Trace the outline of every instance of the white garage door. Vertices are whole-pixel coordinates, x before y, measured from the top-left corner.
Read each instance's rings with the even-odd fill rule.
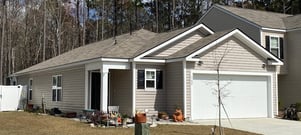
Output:
[[[230,118],[247,118],[264,117],[268,117],[268,109],[269,107],[268,102],[269,98],[268,83],[268,76],[251,76],[229,75],[222,75],[220,81],[220,85],[222,89],[223,103],[228,114]],[[217,82],[216,75],[200,74],[193,74],[192,99],[192,109],[191,107],[192,115],[192,119],[213,119],[218,118],[218,103],[216,90],[217,86],[216,84]],[[226,118],[224,111],[221,117]]]

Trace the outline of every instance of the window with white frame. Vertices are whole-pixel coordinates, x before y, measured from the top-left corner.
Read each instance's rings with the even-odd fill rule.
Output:
[[[56,75],[52,77],[52,101],[62,101],[62,76],[60,75]]]
[[[31,79],[33,78],[29,79],[29,83],[28,86],[29,90],[28,99],[31,100],[32,100],[32,91],[33,79]]]
[[[163,72],[162,70],[154,69],[146,69],[144,70],[137,70],[137,88],[140,89],[154,89],[152,90],[159,89],[163,89]]]
[[[146,88],[155,88],[156,84],[156,70],[152,69],[146,69],[145,72],[145,80]]]
[[[279,45],[280,41],[279,43],[279,37],[270,37],[270,52],[274,54],[276,56],[280,56],[280,43]]]
[[[279,58],[283,59],[284,58],[283,55],[283,39],[282,37],[272,36],[266,36],[266,47],[268,51],[269,51],[273,54]]]

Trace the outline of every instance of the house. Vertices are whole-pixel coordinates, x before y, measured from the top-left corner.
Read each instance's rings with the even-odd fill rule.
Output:
[[[117,36],[115,40],[109,39],[80,47],[18,72],[14,74],[19,84],[28,86],[30,104],[40,105],[43,97],[47,108],[57,107],[64,111],[75,111],[79,113],[84,109],[95,109],[106,111],[109,104],[120,106],[120,112],[132,115],[138,110],[148,110],[148,115],[156,114],[162,110],[172,114],[177,106],[183,109],[184,115],[193,119],[209,119],[216,118],[216,108],[217,100],[215,92],[217,76],[217,62],[222,59],[220,67],[220,82],[223,87],[224,104],[231,118],[275,117],[278,109],[277,82],[277,66],[284,64],[281,60],[265,49],[261,45],[238,29],[233,29],[215,32],[203,24],[197,24],[188,28],[165,33],[155,33],[142,29],[129,34]]]
[[[290,15],[270,12],[257,10],[247,9],[225,6],[217,5],[213,5],[208,11],[198,22],[204,24],[214,31],[221,31],[229,29],[237,28],[247,35],[257,43],[261,45],[273,54],[279,58],[283,61],[284,65],[280,67],[277,67],[277,73],[278,75],[276,81],[278,81],[278,89],[279,103],[281,108],[287,107],[291,104],[301,102],[301,73],[299,69],[301,68],[301,62],[297,59],[301,57],[300,49],[301,50],[300,44],[301,40],[301,15]]]

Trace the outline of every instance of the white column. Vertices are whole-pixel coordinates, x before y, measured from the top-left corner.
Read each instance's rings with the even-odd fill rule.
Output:
[[[101,75],[101,100],[100,98],[101,102],[101,111],[107,112],[108,100],[108,71],[106,71],[102,70]]]
[[[136,63],[134,62],[132,62],[132,115],[135,116],[136,108]]]

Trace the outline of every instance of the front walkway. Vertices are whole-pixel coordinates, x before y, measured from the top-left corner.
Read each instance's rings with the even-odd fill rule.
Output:
[[[231,119],[232,126],[232,128],[227,119],[222,120],[222,123],[224,127],[226,127],[250,132],[263,134],[266,135],[294,135],[301,134],[301,121],[294,121],[278,119],[268,118],[258,118],[256,119]],[[216,125],[218,124],[218,120],[194,120],[193,123],[201,125]]]

